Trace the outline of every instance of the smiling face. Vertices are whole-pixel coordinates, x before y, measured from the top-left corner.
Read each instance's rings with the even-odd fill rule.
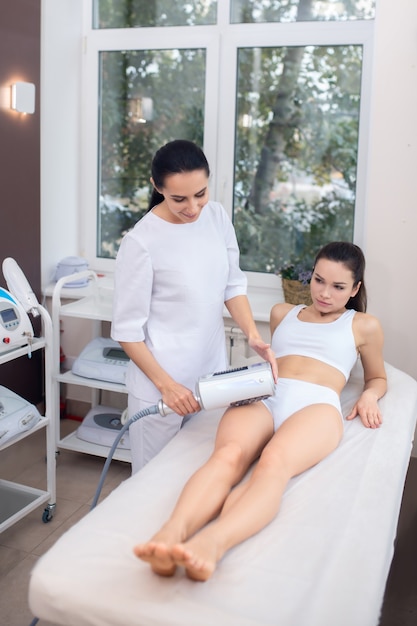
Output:
[[[183,172],[170,175],[165,177],[163,187],[156,188],[164,197],[164,201],[154,209],[155,214],[169,222],[178,224],[195,222],[199,217],[203,208],[207,203],[209,198],[208,185],[208,177],[205,169],[200,169],[187,172]]]
[[[320,258],[316,264],[311,281],[311,294],[314,307],[321,313],[334,313],[342,310],[345,306],[351,297],[355,296],[360,287],[360,283],[354,286],[354,278],[351,270],[342,263],[323,258]]]

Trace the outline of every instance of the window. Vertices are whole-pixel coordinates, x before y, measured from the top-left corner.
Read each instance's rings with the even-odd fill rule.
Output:
[[[158,27],[171,26],[183,26],[215,24],[217,4],[216,0],[193,0],[186,2],[173,2],[173,0],[96,0],[94,7],[94,26],[101,29],[106,28]]]
[[[374,4],[372,0],[234,0],[185,2],[118,0],[86,0],[86,51],[84,57],[83,155],[82,182],[84,241],[92,267],[111,270],[121,237],[136,222],[147,208],[150,192],[150,161],[157,147],[176,137],[190,138],[204,147],[212,170],[211,197],[222,202],[234,221],[240,247],[243,269],[260,274],[275,273],[283,263],[310,256],[327,240],[339,238],[361,241],[365,188],[365,171],[366,151]]]
[[[374,0],[289,0],[231,0],[231,23],[257,23],[307,21],[347,20],[356,19],[369,19],[374,17],[374,10],[375,4]]]
[[[99,146],[100,146],[99,174],[98,245],[97,254],[101,257],[115,258],[122,235],[146,212],[151,191],[150,176],[150,165],[154,152],[168,140],[180,137],[193,140],[200,145],[204,144],[203,127],[205,81],[205,49],[175,49],[162,50],[116,51],[100,52],[100,76],[101,98]]]
[[[312,262],[315,251],[329,240],[353,240],[358,136],[362,46],[304,46],[256,48],[239,48],[238,53],[234,199],[234,222],[240,246],[242,267],[250,271],[276,272],[283,266],[296,260]]]

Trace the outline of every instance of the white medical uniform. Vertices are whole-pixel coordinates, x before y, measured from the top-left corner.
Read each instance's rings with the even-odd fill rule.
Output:
[[[112,331],[113,339],[124,342],[137,342],[144,341],[160,365],[178,382],[193,390],[200,375],[226,369],[227,359],[223,321],[224,302],[238,295],[246,294],[246,278],[239,266],[239,251],[233,226],[221,203],[209,201],[205,206],[196,222],[180,224],[169,223],[149,211],[123,239],[116,260]],[[130,439],[132,450],[132,468],[134,473],[152,458],[180,429],[183,418],[174,413],[164,417],[153,415],[140,419],[130,427]],[[158,403],[160,392],[134,363],[130,361],[127,374],[130,416],[144,407]]]

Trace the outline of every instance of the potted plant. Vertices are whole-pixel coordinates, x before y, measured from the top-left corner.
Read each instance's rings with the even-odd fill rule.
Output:
[[[312,274],[312,262],[302,262],[291,263],[284,266],[278,272],[281,277],[285,301],[292,304],[306,304],[308,305],[312,303],[310,293],[310,282]]]

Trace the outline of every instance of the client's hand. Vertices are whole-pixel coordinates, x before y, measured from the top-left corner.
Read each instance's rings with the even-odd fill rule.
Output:
[[[364,390],[360,397],[350,413],[346,418],[348,420],[354,419],[358,414],[362,422],[365,427],[374,429],[379,427],[382,423],[382,415],[380,411],[375,393],[371,390]]]
[[[274,381],[277,382],[278,376],[278,369],[276,359],[274,354],[269,344],[265,343],[260,337],[258,338],[252,338],[248,340],[249,347],[255,351],[261,358],[270,363],[272,370]]]

